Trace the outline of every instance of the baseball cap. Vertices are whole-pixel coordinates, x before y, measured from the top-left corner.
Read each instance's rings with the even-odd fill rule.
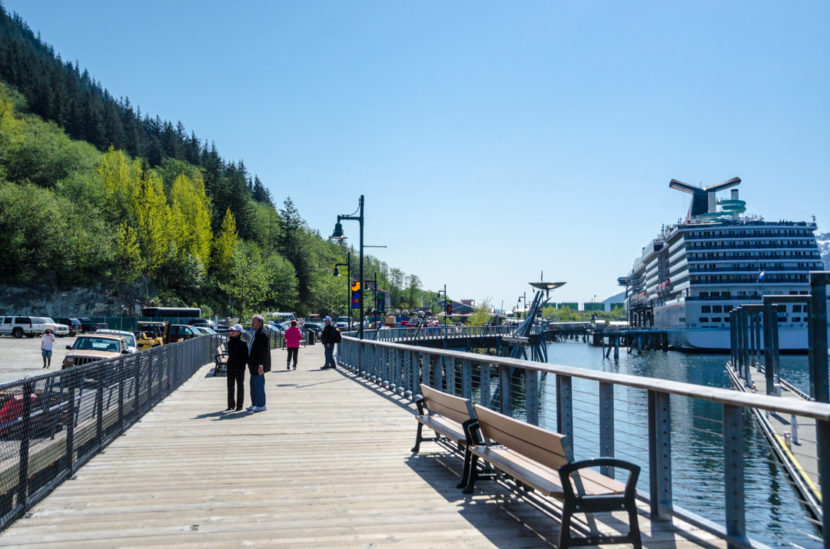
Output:
[[[324,321],[328,321],[331,322],[331,320],[332,320],[330,316],[326,316],[324,319]]]
[[[235,324],[229,329],[232,331],[244,332],[244,331],[243,327],[239,324]]]

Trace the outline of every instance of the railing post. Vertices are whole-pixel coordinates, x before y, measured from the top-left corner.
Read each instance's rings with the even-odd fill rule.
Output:
[[[105,383],[105,365],[99,364],[93,367],[97,372],[97,377],[96,404],[97,408],[96,425],[96,442],[99,450],[103,447],[103,392]]]
[[[777,353],[773,340],[774,334],[778,330],[776,314],[773,304],[769,301],[765,301],[763,311],[764,343],[764,351],[765,373],[766,395],[777,395],[775,374],[777,370],[774,364]]]
[[[672,496],[671,441],[670,403],[669,394],[648,390],[649,447],[650,491],[651,520],[671,522]]]
[[[456,395],[456,377],[455,358],[444,358],[445,377],[445,381],[446,391],[451,394]]]
[[[830,421],[822,420],[816,420],[816,427],[819,477],[822,502],[822,530],[824,534],[825,546],[826,548],[830,539],[830,440]]]
[[[435,386],[438,390],[445,391],[444,384],[443,385],[444,377],[444,356],[440,355],[435,357],[435,382],[434,380]]]
[[[531,424],[535,425],[539,425],[539,372],[535,370],[525,369],[525,391],[526,413],[526,421]]]
[[[118,385],[118,432],[123,434],[124,430],[124,364],[125,360],[123,358],[118,361],[117,369]],[[129,358],[133,360],[133,357]]]
[[[572,377],[558,374],[556,376],[557,402],[557,432],[567,436],[572,452],[573,446],[573,409],[572,386]]]
[[[468,399],[472,399],[472,364],[470,360],[464,359],[462,363],[462,398]]]
[[[743,453],[742,443],[743,439],[743,410],[738,406],[723,404],[724,479],[726,532],[729,535],[742,540],[746,538]],[[729,543],[728,547],[739,547]]]
[[[613,383],[599,382],[599,445],[601,457],[614,457],[615,449],[614,405],[614,387]],[[601,470],[602,474],[613,478],[614,474],[614,468],[604,466]]]
[[[809,308],[808,334],[809,340],[809,363],[811,396],[818,402],[830,402],[830,390],[828,390],[828,350],[827,327],[827,291],[826,286],[830,278],[830,272],[810,272],[811,298]]]
[[[483,363],[480,368],[480,401],[482,406],[489,408],[491,407],[491,391],[490,387],[491,367],[489,363]]]
[[[34,383],[31,381],[26,381],[23,386],[21,422],[21,437],[19,451],[19,460],[17,505],[21,512],[27,508],[28,478],[29,452],[31,429],[31,414],[32,408],[31,395],[34,394]]]
[[[512,417],[511,378],[512,368],[503,365],[499,365],[499,375],[501,399],[501,413]]]
[[[67,409],[66,432],[66,447],[67,471],[72,472],[74,461],[74,438],[75,416],[75,401],[76,377],[77,368],[72,367],[64,375],[68,376],[67,385],[68,392]]]

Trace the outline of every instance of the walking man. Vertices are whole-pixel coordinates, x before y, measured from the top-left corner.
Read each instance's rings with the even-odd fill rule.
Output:
[[[266,411],[265,374],[271,370],[270,350],[268,333],[264,330],[264,318],[258,314],[252,318],[251,325],[254,331],[249,344],[249,354],[248,361],[250,376],[250,388],[252,404],[247,410],[255,412]]]
[[[334,357],[334,345],[339,342],[340,335],[336,328],[331,324],[331,317],[327,316],[324,320],[325,327],[324,328],[321,335],[321,341],[324,346],[325,358],[325,365],[320,369],[336,368],[336,363]]]
[[[51,359],[53,350],[53,346],[55,342],[55,337],[50,328],[47,327],[41,338],[41,346],[43,362],[43,368],[49,368],[51,364]]]
[[[293,369],[296,371],[298,359],[298,353],[302,337],[302,333],[298,326],[296,320],[292,320],[289,327],[284,334],[288,355],[286,368],[290,369],[293,355]]]

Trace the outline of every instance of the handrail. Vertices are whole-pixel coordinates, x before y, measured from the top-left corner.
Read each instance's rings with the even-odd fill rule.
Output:
[[[736,406],[760,408],[766,410],[799,415],[825,421],[830,421],[830,404],[810,401],[800,402],[789,402],[774,396],[742,393],[728,389],[701,386],[696,384],[601,371],[586,370],[582,368],[516,359],[483,355],[469,352],[439,349],[429,349],[430,354],[491,365],[498,365],[566,376],[620,385],[663,393],[695,398]],[[406,344],[381,341],[362,341],[386,348],[411,351],[412,347]],[[360,343],[355,337],[343,336],[344,340]]]

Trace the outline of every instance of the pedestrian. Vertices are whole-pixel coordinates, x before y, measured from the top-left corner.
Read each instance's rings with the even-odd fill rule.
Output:
[[[245,368],[248,361],[248,347],[242,339],[241,336],[243,329],[240,324],[235,324],[229,331],[229,337],[227,345],[227,400],[228,406],[226,411],[240,411],[243,409],[244,396],[244,386]]]
[[[320,369],[336,368],[336,362],[334,358],[334,345],[340,341],[340,332],[332,325],[330,316],[326,316],[324,320],[325,327],[324,328],[321,335],[321,341],[324,345],[325,357],[325,365]]]
[[[53,346],[56,340],[50,328],[46,328],[41,338],[41,346],[43,362],[43,368],[49,368],[51,365],[51,359],[53,350]]]
[[[299,347],[302,337],[302,333],[298,326],[296,320],[291,320],[290,326],[285,333],[285,341],[288,354],[287,359],[287,369],[290,369],[292,358],[293,355],[293,368],[295,371],[297,367]]]
[[[258,314],[252,318],[251,326],[254,331],[249,344],[248,362],[250,375],[250,388],[252,404],[247,410],[255,412],[266,411],[265,373],[271,371],[270,349],[268,333],[264,329],[264,318]]]

